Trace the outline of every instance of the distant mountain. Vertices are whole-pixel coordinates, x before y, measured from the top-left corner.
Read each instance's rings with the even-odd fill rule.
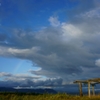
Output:
[[[46,93],[50,93],[54,94],[57,93],[55,90],[51,89],[17,89],[6,87],[0,87],[0,92],[19,92],[23,93],[21,92],[28,93],[40,93],[41,94]]]

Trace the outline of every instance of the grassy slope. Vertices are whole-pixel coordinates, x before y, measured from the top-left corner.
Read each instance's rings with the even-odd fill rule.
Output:
[[[64,94],[47,94],[39,95],[27,94],[23,94],[9,93],[10,94],[6,93],[0,93],[0,100],[100,100],[100,95],[96,96],[94,96],[90,98],[86,96],[80,97],[81,96],[76,96]]]

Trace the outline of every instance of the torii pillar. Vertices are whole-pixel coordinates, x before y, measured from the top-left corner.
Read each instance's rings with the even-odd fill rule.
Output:
[[[79,88],[80,96],[83,96],[82,88],[82,84],[83,83],[79,82]]]

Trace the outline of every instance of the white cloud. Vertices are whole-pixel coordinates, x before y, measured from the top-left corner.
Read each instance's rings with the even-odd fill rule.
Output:
[[[12,74],[3,72],[0,72],[0,77],[6,77],[4,76],[8,77],[6,76],[12,76]]]
[[[75,38],[79,38],[79,37],[82,33],[82,31],[77,27],[71,24],[64,23],[63,22],[61,27],[63,32],[64,37],[68,38],[66,39]]]
[[[100,67],[100,59],[99,59],[95,61],[95,65],[99,67]]]
[[[52,17],[52,15],[49,19],[50,24],[55,27],[59,26],[60,24],[60,22],[57,17]]]
[[[100,7],[96,8],[87,12],[81,14],[77,17],[90,18],[100,18]]]
[[[15,54],[26,54],[27,55],[31,53],[35,53],[40,49],[37,47],[33,47],[29,49],[18,49],[12,48],[8,48],[8,53]]]

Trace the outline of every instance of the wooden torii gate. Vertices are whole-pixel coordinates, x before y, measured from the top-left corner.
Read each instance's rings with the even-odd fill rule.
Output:
[[[92,87],[92,94],[95,95],[95,91],[94,88],[95,84],[96,84],[100,83],[100,78],[93,78],[95,79],[82,80],[78,80],[74,81],[74,83],[78,83],[79,85],[80,96],[83,96],[82,87],[82,83],[88,84],[88,95],[90,98],[91,94],[91,85]]]

